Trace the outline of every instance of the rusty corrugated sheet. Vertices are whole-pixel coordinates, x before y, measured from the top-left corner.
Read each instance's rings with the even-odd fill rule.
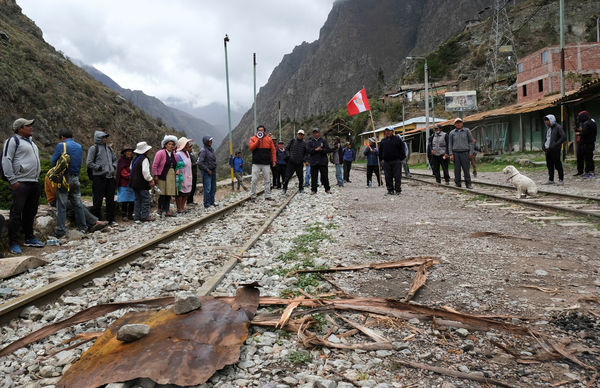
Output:
[[[171,309],[155,312],[135,312],[129,313],[113,323],[88,351],[65,373],[57,387],[94,387],[113,382],[121,382],[143,377],[149,378],[160,384],[195,385],[204,383],[218,370],[239,360],[241,344],[247,339],[249,323],[257,309],[259,301],[259,293],[256,288],[249,286],[239,289],[232,304],[210,297],[202,297],[202,308],[184,315],[175,315]],[[132,323],[144,323],[151,327],[150,334],[130,344],[116,340],[116,333],[121,326]]]

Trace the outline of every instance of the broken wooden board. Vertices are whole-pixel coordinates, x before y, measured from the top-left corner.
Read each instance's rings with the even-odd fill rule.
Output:
[[[566,222],[562,223],[557,223],[558,226],[565,227],[588,227],[593,226],[592,224],[583,222]]]
[[[472,234],[468,236],[473,238],[488,237],[493,237],[511,239],[513,239],[532,240],[532,238],[519,236],[507,235],[495,232],[490,232],[485,231],[481,232],[477,232],[473,233]]]
[[[530,216],[525,218],[529,219],[527,220],[536,221],[562,221],[572,219],[572,218],[560,216]]]
[[[354,266],[338,267],[333,267],[322,269],[314,269],[298,270],[291,272],[286,276],[302,273],[322,273],[346,271],[355,271],[365,269],[389,269],[398,268],[419,266],[430,261],[433,264],[438,264],[441,262],[433,256],[421,256],[419,257],[406,258],[402,260],[390,262],[374,263]]]
[[[183,315],[177,315],[170,309],[153,312],[130,312],[113,323],[88,351],[84,352],[79,361],[70,367],[56,386],[61,387],[95,387],[114,382],[127,381],[143,377],[148,378],[159,384],[174,384],[183,386],[203,384],[218,370],[239,360],[241,346],[248,336],[249,323],[258,308],[259,298],[258,288],[244,287],[238,290],[231,304],[212,297],[202,297],[202,308]],[[143,323],[150,326],[149,334],[134,342],[124,343],[116,339],[116,333],[121,326],[133,323]]]
[[[21,256],[17,257],[4,258],[0,259],[0,279],[5,279],[19,274],[31,269],[47,264],[47,262],[41,259],[34,256]]]

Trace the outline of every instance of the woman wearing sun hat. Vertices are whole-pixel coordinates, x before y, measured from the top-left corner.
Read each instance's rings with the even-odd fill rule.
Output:
[[[185,212],[185,206],[188,196],[192,190],[192,167],[190,153],[192,148],[191,144],[193,140],[182,136],[178,141],[177,146],[177,151],[176,155],[178,162],[183,162],[183,167],[177,172],[181,177],[181,188],[178,187],[179,194],[176,198],[177,212],[181,213]]]
[[[165,135],[161,143],[162,149],[156,153],[152,166],[152,173],[156,184],[160,192],[158,203],[158,211],[160,216],[176,216],[170,210],[170,203],[171,197],[177,195],[176,178],[176,170],[177,160],[174,152],[177,141],[177,137],[170,135]]]
[[[150,168],[150,164],[146,153],[152,148],[145,142],[139,142],[133,152],[134,156],[130,166],[130,178],[129,183],[130,187],[134,192],[135,197],[134,206],[134,220],[137,222],[155,221],[150,215],[150,195],[149,191],[155,184]]]

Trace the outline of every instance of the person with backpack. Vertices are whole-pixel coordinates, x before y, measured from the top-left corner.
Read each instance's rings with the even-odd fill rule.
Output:
[[[129,146],[125,146],[121,151],[121,157],[118,161],[115,177],[117,185],[117,203],[120,204],[121,210],[121,216],[123,220],[127,219],[132,220],[133,218],[135,195],[133,189],[129,186],[130,174],[130,167],[133,157],[133,148]]]
[[[230,159],[230,164],[233,169],[234,175],[237,181],[237,190],[239,191],[241,186],[246,192],[249,189],[244,185],[243,180],[243,172],[244,162],[241,155],[241,151],[237,151],[234,156]]]
[[[62,129],[59,133],[60,142],[57,146],[55,151],[51,159],[51,164],[57,167],[61,158],[68,159],[68,166],[64,173],[66,184],[58,184],[56,194],[56,205],[57,209],[56,216],[56,224],[55,238],[63,238],[66,234],[67,203],[70,203],[73,210],[78,230],[84,233],[88,230],[81,197],[79,174],[82,162],[82,146],[73,140],[73,134],[71,130],[67,129]]]
[[[134,222],[150,222],[155,220],[150,215],[150,203],[151,199],[149,191],[151,187],[154,187],[155,183],[150,167],[150,163],[147,154],[152,147],[147,144],[147,142],[138,142],[134,151],[134,157],[130,167],[130,176],[129,185],[134,191],[135,196],[134,207]]]
[[[41,168],[38,148],[32,138],[34,120],[20,118],[15,120],[12,127],[15,134],[5,141],[2,156],[2,175],[8,181],[12,196],[12,202],[9,221],[7,226],[9,239],[9,249],[12,254],[21,254],[22,252],[19,242],[19,232],[23,232],[25,238],[24,245],[39,248],[45,245],[34,236],[33,229],[34,220],[38,210],[41,187],[38,180],[41,172]]]
[[[177,141],[177,137],[172,135],[165,135],[161,143],[162,149],[156,153],[152,164],[152,173],[157,187],[160,193],[158,201],[158,213],[161,217],[165,216],[172,217],[176,216],[170,210],[170,205],[171,197],[177,195],[176,178],[176,170],[177,160],[174,152]]]
[[[304,140],[305,133],[302,129],[298,130],[296,138],[290,140],[290,141],[286,147],[286,153],[288,158],[282,192],[283,196],[287,193],[288,185],[290,179],[295,172],[298,180],[299,193],[303,193],[305,185],[304,186],[303,165],[309,166],[306,157],[307,157],[306,144]]]
[[[101,211],[103,200],[106,199],[106,219],[110,225],[116,225],[115,220],[115,204],[114,199],[116,188],[115,174],[117,166],[117,157],[115,153],[107,143],[109,135],[102,131],[94,131],[94,138],[95,144],[88,149],[86,164],[92,176],[92,188],[93,204],[92,213],[101,220]]]

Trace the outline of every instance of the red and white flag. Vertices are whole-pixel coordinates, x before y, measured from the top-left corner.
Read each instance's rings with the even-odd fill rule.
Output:
[[[354,95],[347,105],[348,112],[351,116],[362,112],[370,110],[370,109],[365,89],[363,88],[358,92]]]

